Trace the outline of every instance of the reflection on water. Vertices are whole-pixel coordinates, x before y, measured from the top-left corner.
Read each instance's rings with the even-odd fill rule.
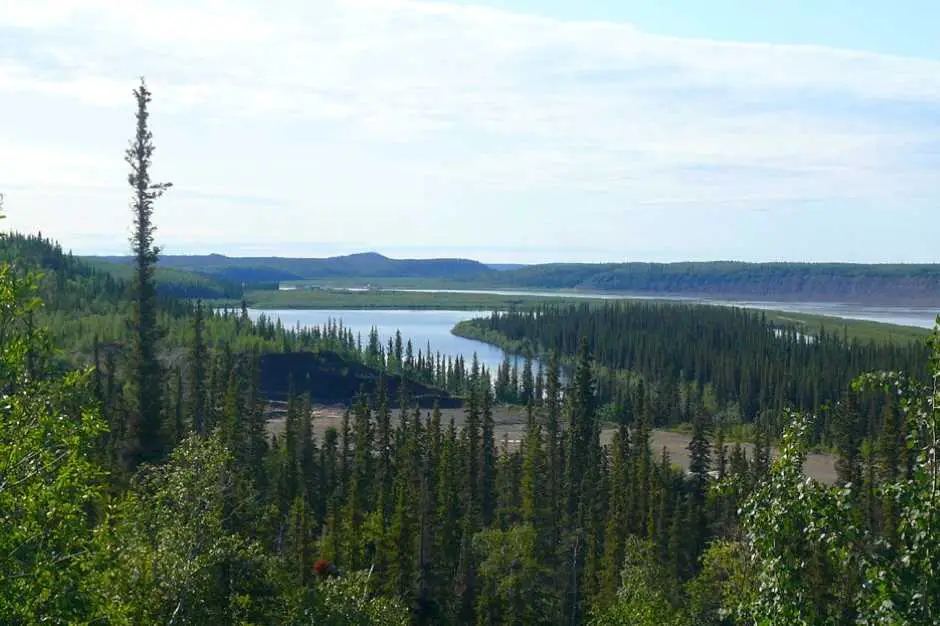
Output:
[[[263,313],[273,319],[279,318],[286,328],[320,326],[331,320],[342,321],[343,326],[351,330],[354,336],[361,335],[363,345],[367,344],[372,327],[376,327],[383,347],[400,330],[404,344],[411,338],[415,356],[419,351],[426,352],[428,344],[432,353],[451,357],[462,356],[469,367],[474,354],[494,374],[504,358],[503,350],[485,343],[452,335],[451,330],[458,322],[476,317],[489,316],[489,311],[349,309],[319,310],[294,309],[263,310],[249,309],[249,315],[255,320]],[[821,303],[741,301],[737,302],[686,298],[637,298],[679,300],[691,303],[700,303],[831,316],[931,328],[937,313],[925,307],[868,306],[831,303]],[[503,291],[473,291],[484,294],[519,295],[535,294],[572,297],[571,293],[544,292]],[[627,297],[604,294],[605,299],[624,299]],[[433,293],[444,292],[449,290],[414,290]],[[573,297],[595,297],[594,295],[581,293]]]
[[[480,361],[495,375],[496,368],[504,360],[504,353],[501,349],[485,343],[452,335],[450,331],[459,321],[482,316],[488,316],[490,312],[478,311],[403,310],[299,310],[295,309],[263,310],[248,309],[250,317],[255,320],[263,313],[271,319],[280,319],[285,328],[318,326],[322,326],[330,320],[341,320],[344,327],[350,329],[354,336],[361,335],[363,345],[367,345],[372,327],[376,327],[383,346],[387,346],[389,338],[393,339],[397,329],[401,332],[403,344],[412,339],[415,356],[420,349],[424,353],[430,343],[432,355],[439,352],[443,355],[454,357],[461,355],[469,368],[474,352]]]

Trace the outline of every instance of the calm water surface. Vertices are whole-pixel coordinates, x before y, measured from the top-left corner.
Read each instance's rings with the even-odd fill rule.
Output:
[[[864,320],[908,326],[927,328],[932,328],[940,311],[936,308],[912,306],[862,305],[825,302],[735,301],[682,296],[652,296],[578,292],[536,291],[492,290],[455,290],[413,289],[404,291],[434,293],[468,293],[516,296],[532,295],[550,297],[583,298],[614,300],[665,300],[690,303],[732,306],[765,310],[775,310],[796,313],[831,316],[849,319]]]
[[[504,357],[504,352],[500,349],[478,341],[457,337],[450,332],[454,325],[463,320],[490,315],[487,311],[413,310],[380,310],[376,309],[360,310],[303,310],[293,309],[261,310],[249,309],[249,314],[254,320],[263,313],[271,318],[279,318],[285,327],[301,327],[321,326],[331,320],[339,320],[356,335],[361,333],[363,345],[367,345],[372,326],[376,327],[382,344],[386,346],[390,337],[394,340],[396,330],[401,331],[403,344],[410,338],[413,342],[415,356],[419,349],[424,353],[429,342],[432,352],[452,357],[463,356],[468,368],[475,352],[482,364],[494,373]]]
[[[279,318],[285,327],[322,326],[330,320],[339,320],[355,334],[360,334],[365,345],[372,327],[376,327],[383,345],[399,330],[405,343],[410,338],[413,342],[415,354],[420,350],[424,352],[429,343],[432,352],[453,357],[461,355],[469,365],[475,353],[480,362],[493,372],[504,359],[504,352],[500,349],[481,342],[454,336],[450,332],[454,325],[463,320],[489,315],[490,311],[345,309],[333,310],[309,310],[295,309],[261,310],[249,309],[249,313],[254,320],[263,313],[272,318]],[[917,327],[932,328],[938,311],[925,307],[894,306],[872,306],[832,303],[744,301],[731,301],[681,297],[653,297],[542,291],[477,290],[470,293],[510,295],[535,295],[613,299],[673,300],[686,302],[782,311],[882,322]],[[433,293],[456,291],[452,290],[410,290]]]

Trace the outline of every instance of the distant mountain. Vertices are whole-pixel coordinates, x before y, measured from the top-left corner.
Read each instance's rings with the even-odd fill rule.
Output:
[[[258,282],[315,279],[366,278],[418,278],[467,280],[484,278],[496,271],[477,261],[453,258],[431,259],[391,259],[375,252],[367,252],[349,255],[324,258],[242,257],[229,257],[217,254],[190,256],[165,255],[160,257],[159,267],[200,273],[236,282]],[[134,258],[127,256],[113,257],[91,257],[95,259],[131,265]]]

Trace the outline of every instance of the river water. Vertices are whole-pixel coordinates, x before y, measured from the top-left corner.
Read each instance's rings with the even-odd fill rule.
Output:
[[[361,335],[363,344],[367,344],[371,328],[376,327],[383,345],[399,330],[404,343],[412,339],[415,356],[419,350],[425,352],[429,343],[432,353],[455,357],[461,354],[469,367],[474,354],[493,374],[505,357],[502,350],[489,344],[452,335],[450,331],[459,321],[489,315],[489,311],[348,309],[320,310],[298,309],[262,310],[249,309],[250,316],[255,320],[262,313],[272,318],[279,318],[285,327],[322,326],[330,320],[339,320],[356,335]],[[921,307],[870,306],[830,303],[796,302],[737,302],[688,298],[641,297],[632,299],[667,300],[783,311],[883,322],[917,327],[932,328],[937,311]],[[473,292],[508,295],[538,295],[614,299],[625,299],[626,296],[522,291],[494,291]],[[445,292],[448,290],[419,290],[430,292]]]
[[[403,344],[412,339],[415,357],[419,351],[426,352],[429,343],[433,354],[439,352],[443,355],[454,357],[462,355],[468,368],[475,352],[479,361],[495,374],[496,369],[505,357],[501,349],[485,343],[456,336],[450,332],[454,325],[463,320],[490,315],[485,311],[419,310],[382,310],[378,309],[360,310],[306,310],[296,309],[262,310],[248,309],[253,320],[263,313],[271,318],[279,318],[285,327],[300,327],[321,326],[331,320],[341,320],[344,327],[349,328],[354,335],[361,335],[363,345],[367,345],[373,325],[377,330],[382,344],[386,347],[390,336],[393,340],[396,330],[401,332]]]
[[[419,293],[462,293],[491,294],[509,296],[533,296],[617,300],[636,300],[667,301],[760,309],[829,316],[848,319],[863,320],[932,329],[940,311],[936,308],[913,306],[865,305],[827,302],[747,301],[728,300],[683,296],[654,295],[650,296],[603,293],[551,291],[495,290],[403,289],[395,291],[405,291]]]

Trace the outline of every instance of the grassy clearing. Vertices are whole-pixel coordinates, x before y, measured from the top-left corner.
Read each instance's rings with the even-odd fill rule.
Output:
[[[420,309],[453,310],[503,310],[535,307],[547,303],[567,304],[587,302],[601,302],[601,300],[530,295],[523,296],[469,293],[437,293],[378,290],[352,292],[343,291],[299,289],[291,291],[255,291],[247,293],[246,298],[249,305],[255,308],[271,309],[284,308],[307,309]]]
[[[823,329],[829,334],[835,333],[840,334],[845,333],[849,339],[855,339],[862,342],[906,341],[925,341],[929,336],[931,331],[927,329],[862,320],[857,320],[827,316],[814,315],[777,311],[765,311],[766,318],[775,324],[795,326],[806,335],[816,335]]]

